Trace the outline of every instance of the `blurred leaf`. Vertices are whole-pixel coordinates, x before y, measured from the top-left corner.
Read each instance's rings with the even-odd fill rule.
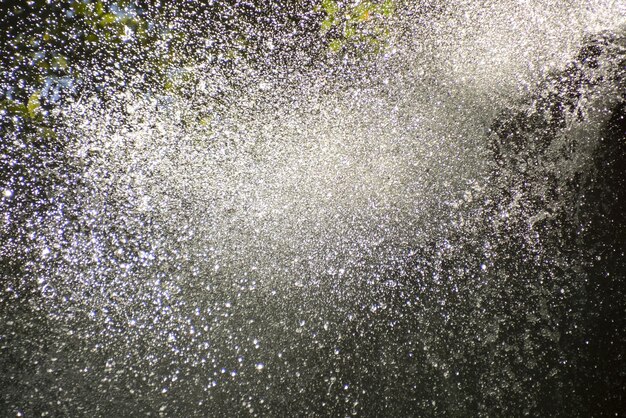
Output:
[[[334,36],[329,42],[328,47],[331,52],[336,53],[341,50],[352,51],[359,55],[370,53],[380,53],[384,48],[389,32],[386,26],[388,24],[385,20],[394,14],[394,0],[387,0],[383,2],[367,1],[357,1],[351,4],[329,0],[323,0],[318,10],[323,11],[326,15],[321,24],[320,31],[323,36],[336,27],[342,27],[342,36],[338,39],[336,32],[331,32]]]
[[[37,67],[41,68],[45,70],[49,70],[50,69],[50,65],[47,61],[41,60],[37,62]]]
[[[336,53],[340,51],[341,50],[343,46],[343,42],[342,41],[338,39],[333,39],[329,44],[329,48],[332,52]]]
[[[322,0],[322,7],[323,9],[329,17],[333,18],[338,11],[339,11],[339,7],[336,1],[332,0]]]
[[[100,1],[98,1],[95,6],[95,11],[97,15],[103,15],[105,12],[103,3]]]
[[[52,129],[48,127],[44,126],[38,126],[37,129],[39,136],[44,139],[48,141],[54,140],[58,138],[56,132]]]
[[[323,34],[327,32],[332,28],[333,24],[333,19],[330,17],[328,17],[322,22],[321,27],[321,31]]]
[[[394,2],[391,0],[386,0],[380,8],[380,11],[383,16],[387,17],[391,17],[393,14],[395,10]]]
[[[344,29],[344,35],[347,40],[348,38],[348,40],[356,35],[356,27],[353,25],[346,24],[345,28]]]
[[[40,110],[41,106],[40,99],[40,91],[35,91],[37,92],[32,93],[29,98],[26,106],[28,113],[28,114],[31,118],[35,118],[38,114]]]
[[[50,67],[56,70],[64,70],[68,69],[68,64],[67,59],[65,56],[58,54],[59,55],[55,55],[53,59]]]
[[[211,116],[208,116],[201,118],[199,122],[201,126],[208,127],[206,126],[210,126],[211,123],[213,118]]]
[[[7,113],[9,117],[16,116],[24,118],[28,117],[28,110],[26,105],[17,102],[9,99],[5,99],[0,102],[0,110],[1,110]]]
[[[106,14],[105,14],[100,18],[100,22],[99,22],[101,26],[109,26],[114,24],[117,22],[117,18],[114,14],[108,13]]]
[[[73,10],[77,15],[82,16],[87,14],[87,8],[89,6],[85,3],[81,1],[74,1],[71,6]]]
[[[350,14],[351,16],[351,20],[356,20],[360,22],[364,22],[370,19],[370,14],[375,10],[372,4],[368,2],[363,2],[354,7]]]

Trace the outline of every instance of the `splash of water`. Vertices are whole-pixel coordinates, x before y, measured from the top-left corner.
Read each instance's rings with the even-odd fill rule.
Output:
[[[82,158],[97,152],[98,156],[86,178],[104,178],[115,183],[116,200],[128,201],[135,211],[153,216],[177,237],[176,229],[194,237],[186,249],[213,265],[238,271],[252,271],[264,278],[294,281],[313,275],[350,270],[356,265],[385,263],[393,253],[422,244],[447,226],[450,208],[465,195],[485,187],[487,151],[484,135],[494,115],[493,101],[508,105],[546,71],[566,64],[581,39],[583,28],[592,30],[613,21],[616,6],[560,8],[546,2],[478,5],[464,3],[430,22],[426,28],[403,21],[389,51],[370,80],[338,91],[331,77],[321,80],[319,72],[304,74],[284,86],[272,77],[263,79],[251,69],[241,72],[259,85],[241,94],[234,105],[219,115],[210,114],[212,109],[188,109],[186,100],[170,97],[168,101],[128,94],[119,98],[132,113],[125,118],[90,109],[86,112],[77,155]],[[215,70],[210,68],[195,69],[201,95],[216,87]],[[204,126],[181,127],[186,112],[208,113],[217,120]]]
[[[293,398],[307,412],[326,412],[345,400],[345,413],[366,411],[371,388],[394,388],[394,374],[414,398],[405,411],[437,411],[436,398],[451,412],[458,397],[458,412],[476,410],[470,395],[485,388],[485,397],[502,404],[512,395],[497,384],[523,384],[516,375],[471,377],[472,370],[458,365],[471,356],[473,338],[488,348],[503,335],[512,306],[498,290],[498,276],[485,276],[489,270],[506,271],[508,257],[503,218],[514,217],[523,225],[537,223],[543,212],[531,213],[523,193],[494,218],[494,163],[489,144],[493,120],[502,108],[519,108],[540,79],[571,62],[586,33],[618,26],[626,12],[621,2],[536,1],[424,3],[404,9],[395,19],[389,49],[366,66],[334,62],[340,69],[285,66],[269,74],[256,68],[239,68],[241,87],[223,104],[127,89],[105,104],[85,97],[69,109],[67,131],[80,180],[41,221],[40,239],[32,250],[42,255],[33,269],[41,294],[38,321],[58,327],[55,333],[36,337],[52,346],[42,362],[56,370],[55,359],[62,358],[63,379],[82,381],[98,376],[97,388],[111,395],[103,409],[119,412],[130,404],[138,411],[152,411],[157,398],[160,413],[198,413],[214,407],[218,411],[298,411],[280,399]],[[568,127],[590,141],[576,156],[553,170],[572,178],[597,145],[597,134],[607,115],[600,113],[588,123]],[[225,84],[213,62],[184,70],[194,74],[196,97],[210,97]],[[545,339],[556,341],[545,288],[538,285],[536,304],[522,312],[544,325]],[[67,404],[99,404],[69,382],[74,392],[66,397]],[[530,362],[541,361],[541,349],[526,346]],[[489,306],[500,297],[505,313],[492,315]],[[521,243],[541,246],[530,228]],[[362,367],[382,380],[382,387],[367,383],[368,373]],[[379,399],[376,411],[390,410],[389,402]],[[467,354],[446,352],[446,346],[467,349]],[[419,390],[409,386],[423,375]],[[445,382],[466,372],[452,386]],[[464,335],[463,324],[476,335]],[[502,175],[520,179],[518,172]]]

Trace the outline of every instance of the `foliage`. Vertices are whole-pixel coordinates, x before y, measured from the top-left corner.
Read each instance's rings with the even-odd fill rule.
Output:
[[[321,33],[330,35],[328,46],[331,51],[336,53],[345,50],[355,49],[363,51],[378,51],[384,46],[390,32],[384,23],[394,14],[395,6],[393,0],[384,0],[383,2],[359,1],[351,5],[344,4],[335,0],[322,0],[321,4],[317,6],[317,10],[323,12],[325,17],[321,24]]]
[[[26,2],[3,4],[4,11],[1,20],[4,30],[0,34],[2,43],[10,53],[2,54],[2,69],[0,91],[3,128],[23,129],[28,124],[40,124],[51,123],[51,111],[66,99],[93,87],[105,97],[117,83],[123,84],[133,77],[137,77],[143,61],[141,52],[154,51],[155,47],[163,44],[168,35],[167,31],[144,18],[142,11],[130,2],[123,0],[109,2],[82,0],[61,1],[53,3],[41,0]],[[163,73],[170,57],[166,48],[160,47],[157,62],[153,61],[146,82],[153,82]]]
[[[0,41],[8,52],[0,57],[3,69],[0,74],[0,126],[5,130],[31,129],[30,125],[52,128],[54,110],[66,100],[77,97],[86,90],[99,95],[104,101],[117,89],[130,84],[144,90],[179,94],[188,87],[188,83],[181,83],[180,69],[204,62],[218,61],[222,70],[233,75],[243,62],[257,66],[273,67],[275,60],[288,61],[304,47],[312,57],[322,44],[332,53],[352,52],[358,55],[381,51],[388,36],[387,24],[395,9],[394,0],[362,1],[349,5],[333,0],[303,0],[295,2],[270,2],[254,1],[247,3],[215,2],[203,3],[114,0],[65,0],[57,2],[34,0],[27,2],[2,2]],[[272,36],[277,29],[297,33],[290,44],[284,40],[292,36]],[[283,42],[274,46],[269,40]]]

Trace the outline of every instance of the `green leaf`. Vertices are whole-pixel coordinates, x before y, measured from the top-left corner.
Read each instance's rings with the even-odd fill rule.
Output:
[[[327,32],[332,28],[333,24],[333,19],[329,17],[322,22],[321,26],[321,30],[322,34]]]
[[[394,12],[394,2],[391,0],[387,0],[380,6],[380,11],[383,16],[388,17],[392,16]]]
[[[96,4],[96,9],[95,11],[97,15],[102,15],[106,12],[104,10],[104,6],[102,2],[100,1],[99,0]]]
[[[329,48],[332,52],[336,53],[340,51],[342,49],[343,45],[342,41],[338,39],[335,39],[329,43]]]
[[[0,110],[3,110],[11,116],[18,116],[24,118],[28,116],[28,111],[25,104],[20,103],[9,99],[5,99],[0,102]]]
[[[339,7],[336,1],[332,0],[322,0],[322,7],[326,13],[329,17],[334,17],[334,15],[338,12],[339,8]]]
[[[201,126],[208,127],[206,126],[210,126],[211,123],[213,118],[210,116],[206,116],[202,118],[201,118],[199,122]]]
[[[347,39],[349,39],[355,36],[356,34],[356,27],[353,25],[351,25],[347,24],[344,29],[344,37]]]
[[[100,20],[100,25],[104,26],[108,26],[112,25],[117,22],[117,18],[114,14],[108,13],[102,16]]]
[[[81,1],[74,1],[71,6],[71,7],[77,15],[81,16],[86,14],[87,12],[87,4],[86,4]]]
[[[67,59],[65,56],[58,54],[59,55],[55,55],[52,61],[51,66],[53,69],[59,70],[66,70],[68,67]]]
[[[26,106],[28,113],[31,118],[35,118],[38,114],[40,110],[41,106],[40,99],[40,91],[35,91],[37,92],[32,93],[29,98]]]
[[[360,22],[364,22],[370,19],[372,14],[375,10],[372,4],[368,2],[363,2],[354,8],[351,14],[351,20],[356,20]]]

